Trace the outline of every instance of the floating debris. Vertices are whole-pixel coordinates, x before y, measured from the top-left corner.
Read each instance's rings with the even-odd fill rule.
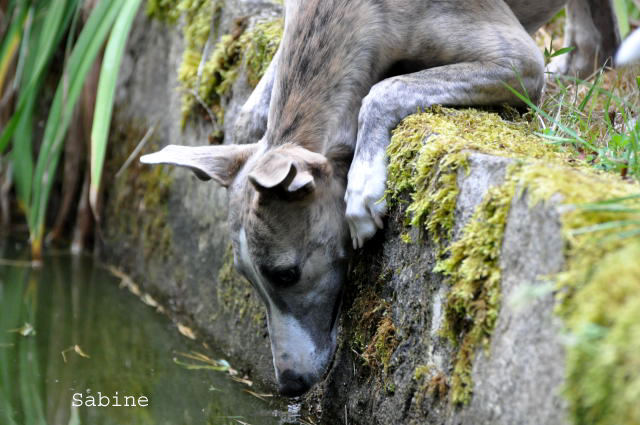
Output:
[[[180,333],[186,337],[190,339],[195,340],[196,338],[195,333],[192,329],[187,326],[177,322],[177,326]]]
[[[80,356],[86,358],[90,358],[90,356],[83,351],[80,347],[80,346],[76,344],[76,345],[70,347],[62,351],[61,354],[65,363],[67,362],[66,355],[66,353],[72,351],[74,352]]]
[[[34,327],[30,323],[26,322],[24,325],[19,328],[11,329],[6,332],[14,333],[18,333],[23,336],[27,337],[28,336],[32,336],[36,335],[36,333]]]
[[[253,382],[250,380],[249,380],[247,376],[240,378],[236,376],[231,376],[231,378],[235,381],[251,387],[252,385],[253,387]]]
[[[13,260],[2,258],[0,258],[0,266],[19,267],[23,267],[28,268],[35,267],[37,266],[36,262],[32,261]]]
[[[247,389],[244,389],[243,391],[265,402],[269,401],[265,398],[268,398],[273,397],[273,394],[265,393],[257,393]]]
[[[176,358],[173,358],[173,362],[190,370],[199,370],[203,369],[223,372],[227,372],[232,380],[243,384],[252,388],[253,382],[247,376],[241,377],[238,376],[238,371],[232,368],[228,362],[225,359],[215,360],[199,352],[183,353],[179,352],[177,354],[188,359],[194,360],[203,364],[186,363]],[[263,394],[263,397],[268,396]]]
[[[230,374],[237,374],[237,372],[230,367],[229,363],[224,360],[214,360],[201,353],[195,352],[190,353],[176,353],[185,358],[201,362],[201,364],[187,363],[175,358],[174,357],[173,362],[190,370],[197,370],[204,369],[224,372],[228,372]]]
[[[144,293],[146,294],[142,295],[141,300],[147,305],[152,307],[157,308],[159,307],[159,303],[150,295],[148,293]]]

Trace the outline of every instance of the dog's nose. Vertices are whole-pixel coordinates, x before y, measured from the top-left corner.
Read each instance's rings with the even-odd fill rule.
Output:
[[[281,373],[278,380],[280,394],[289,397],[296,397],[301,395],[308,391],[311,385],[309,384],[307,379],[305,379],[303,375],[298,374],[289,369]]]

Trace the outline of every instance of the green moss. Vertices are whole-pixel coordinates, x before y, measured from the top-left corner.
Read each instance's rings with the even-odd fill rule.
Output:
[[[451,288],[447,301],[443,333],[458,346],[451,382],[451,400],[459,405],[470,400],[472,390],[471,369],[475,349],[481,345],[488,346],[489,337],[495,325],[500,305],[500,271],[498,263],[505,223],[515,185],[513,180],[501,187],[490,189],[457,241],[445,249],[445,245],[452,237],[455,209],[458,195],[457,178],[459,171],[468,171],[468,151],[477,151],[502,156],[539,159],[563,158],[562,152],[531,134],[525,121],[505,121],[498,114],[470,109],[457,110],[438,107],[407,117],[394,131],[388,151],[390,159],[387,198],[390,204],[398,203],[409,192],[411,201],[406,210],[409,224],[426,230],[429,236],[440,248],[440,260],[435,268],[449,277]]]
[[[414,371],[413,379],[418,385],[418,389],[414,397],[415,402],[418,407],[421,408],[425,398],[428,394],[438,399],[443,398],[448,394],[449,386],[446,375],[441,371],[437,370],[433,365],[418,365]]]
[[[138,239],[137,244],[143,248],[144,258],[166,258],[171,255],[172,233],[168,220],[168,205],[171,186],[171,178],[163,167],[144,167],[134,163],[124,170],[119,177],[115,177],[116,172],[125,162],[145,133],[144,126],[133,123],[122,125],[127,120],[115,118],[113,122],[120,122],[119,126],[112,128],[110,139],[116,143],[111,142],[106,163],[105,180],[113,182],[106,189],[106,194],[111,200],[107,203],[110,209],[107,213],[109,222],[108,228],[120,237],[125,236]],[[160,146],[152,139],[149,143],[151,149]]]
[[[272,59],[276,52],[283,34],[284,23],[282,19],[275,19],[275,20],[263,22],[258,24],[245,35],[246,39],[241,42],[246,46],[246,60],[248,75],[248,80],[251,85],[255,87],[266,71]]]
[[[391,358],[399,342],[394,324],[390,316],[390,304],[380,294],[380,289],[383,282],[388,281],[391,277],[392,271],[388,269],[382,271],[375,282],[368,282],[362,278],[370,273],[370,264],[360,263],[354,264],[351,283],[355,288],[355,295],[347,314],[352,325],[348,330],[347,338],[350,342],[352,350],[362,358],[364,364],[369,367],[375,373],[381,373],[383,382],[388,374],[390,366]],[[389,383],[385,382],[384,386],[388,388]]]
[[[282,19],[259,23],[246,32],[247,19],[237,19],[235,23],[235,27],[230,34],[223,35],[215,46],[209,58],[202,62],[202,56],[206,37],[202,43],[196,42],[185,50],[183,61],[178,73],[178,78],[185,91],[182,109],[183,121],[187,119],[197,102],[201,102],[215,114],[217,120],[221,124],[224,114],[220,102],[223,97],[229,95],[232,87],[238,76],[241,67],[246,63],[249,83],[253,86],[257,85],[267,68],[276,51],[282,36],[283,23]],[[193,35],[194,39],[198,39],[198,35]]]
[[[627,245],[607,254],[599,263],[594,264],[590,281],[584,288],[576,293],[571,302],[572,311],[565,317],[574,339],[568,354],[568,362],[566,394],[571,406],[571,413],[575,424],[607,425],[640,423],[640,342],[640,242],[635,240]]]
[[[218,273],[217,280],[217,296],[219,303],[225,311],[233,313],[236,318],[240,319],[247,316],[258,325],[262,326],[266,319],[265,310],[264,306],[260,303],[249,283],[235,271],[232,246],[229,245],[224,255],[223,263]]]
[[[415,369],[413,379],[416,381],[422,381],[426,378],[428,377],[431,372],[432,368],[432,366],[428,365],[418,365]]]
[[[640,198],[630,199],[613,204],[584,208],[579,206],[613,198],[640,194],[640,185],[622,181],[614,175],[592,172],[587,173],[548,166],[523,170],[522,179],[529,181],[530,199],[546,199],[553,193],[560,193],[568,206],[562,217],[566,262],[565,270],[555,277],[557,288],[557,312],[564,319],[572,341],[567,350],[567,379],[565,389],[573,422],[577,424],[611,425],[625,423],[640,423],[640,409],[637,403],[640,396],[640,277],[640,245],[637,238],[622,238],[617,235],[633,227],[633,223],[597,232],[582,233],[580,229],[621,221],[640,223]]]
[[[462,404],[469,401],[472,393],[471,370],[475,351],[480,347],[487,347],[500,310],[500,271],[499,260],[505,224],[512,199],[525,193],[531,207],[556,195],[563,202],[562,226],[565,243],[566,269],[555,277],[558,288],[558,313],[564,318],[576,342],[568,348],[566,392],[575,423],[611,424],[640,422],[640,412],[630,400],[637,400],[640,383],[639,353],[640,333],[633,324],[638,322],[640,284],[637,242],[613,237],[604,238],[576,230],[616,221],[640,222],[640,201],[636,198],[622,202],[615,208],[582,208],[578,205],[640,193],[640,185],[624,182],[617,176],[600,172],[583,163],[570,162],[566,154],[530,133],[526,122],[506,122],[496,114],[471,110],[434,109],[407,118],[394,133],[389,151],[390,165],[387,198],[392,203],[411,197],[407,212],[410,223],[426,229],[429,237],[442,244],[450,238],[457,191],[456,176],[466,165],[466,151],[475,151],[522,160],[511,166],[502,185],[489,190],[462,231],[460,237],[443,251],[435,270],[446,274],[451,287],[445,309],[445,319],[442,331],[457,347],[451,379],[451,401]],[[612,291],[610,286],[620,281],[619,287]]]
[[[410,193],[411,201],[406,214],[411,225],[428,230],[430,238],[440,245],[450,239],[453,226],[456,201],[458,193],[457,176],[459,170],[468,168],[467,159],[468,151],[473,150],[495,155],[522,158],[543,158],[561,153],[551,145],[540,143],[540,139],[530,133],[527,121],[505,122],[498,114],[470,109],[458,110],[436,107],[425,112],[407,117],[394,131],[387,153],[390,159],[388,168],[387,199],[391,205],[399,203],[404,193]]]
[[[384,314],[377,323],[374,334],[363,352],[363,358],[368,365],[379,370],[381,367],[385,375],[389,372],[391,357],[397,346],[399,341],[396,337],[396,330],[391,318]]]
[[[181,12],[177,6],[180,2],[180,0],[148,0],[146,12],[149,17],[156,19],[169,24],[175,24],[180,17]]]
[[[260,22],[245,32],[248,22],[247,17],[235,19],[231,32],[221,36],[211,52],[205,51],[208,42],[218,37],[210,32],[219,18],[224,1],[218,0],[147,0],[147,15],[169,24],[175,24],[182,17],[184,21],[183,32],[185,47],[182,60],[178,70],[178,79],[183,93],[182,100],[182,121],[183,127],[197,105],[212,115],[220,125],[225,115],[221,105],[221,99],[230,94],[230,90],[237,78],[241,67],[246,64],[248,83],[255,87],[264,74],[276,51],[282,36],[284,23],[282,18]]]
[[[470,401],[472,389],[471,370],[475,349],[481,345],[488,349],[491,334],[497,321],[501,299],[501,273],[499,261],[504,230],[515,186],[514,181],[510,179],[505,185],[490,188],[483,201],[476,209],[468,224],[464,228],[462,236],[447,249],[449,256],[438,263],[434,271],[441,272],[449,277],[451,288],[446,301],[444,326],[441,331],[449,340],[458,345],[451,382],[452,386],[451,399],[455,404],[463,404]]]
[[[210,53],[204,51],[208,41],[216,38],[216,34],[211,34],[212,22],[216,23],[225,2],[218,0],[147,0],[147,14],[151,17],[173,25],[183,16],[185,25],[183,29],[185,48],[181,64],[178,70],[178,77],[183,93],[182,112],[183,126],[196,105],[209,110],[220,124],[225,114],[220,104],[221,98],[230,94],[230,89],[237,78],[241,67],[246,64],[249,84],[255,87],[266,70],[274,55],[281,39],[284,25],[283,18],[260,22],[247,31],[248,18],[237,18],[230,33],[221,36]],[[204,53],[209,56],[203,58]]]

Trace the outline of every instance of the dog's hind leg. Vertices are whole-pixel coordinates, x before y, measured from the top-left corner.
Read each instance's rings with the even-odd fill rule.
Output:
[[[532,99],[537,99],[544,83],[544,65],[542,55],[534,42],[512,15],[504,13],[497,17],[502,24],[479,25],[465,36],[461,26],[453,41],[456,54],[455,63],[386,79],[375,85],[364,99],[359,114],[357,142],[354,157],[349,173],[345,199],[347,204],[346,217],[350,228],[354,248],[360,247],[382,227],[382,218],[386,210],[383,199],[386,180],[386,148],[389,142],[391,130],[406,116],[422,108],[438,104],[447,105],[487,105],[508,103],[521,104],[506,85],[527,93]],[[454,25],[446,27],[449,32]]]
[[[547,72],[576,76],[580,78],[586,78],[599,68],[607,63],[611,66],[611,61],[620,43],[620,36],[617,21],[613,7],[612,0],[569,0],[566,6],[565,45],[574,48],[570,51],[553,59],[547,67]]]
[[[280,55],[281,48],[278,48],[265,73],[254,90],[249,97],[240,110],[234,124],[234,128],[233,141],[240,144],[257,142],[265,133],[267,126],[270,103],[275,79],[278,59]]]

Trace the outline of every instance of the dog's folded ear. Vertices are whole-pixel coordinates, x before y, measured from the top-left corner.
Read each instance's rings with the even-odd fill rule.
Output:
[[[170,164],[189,168],[202,180],[214,179],[224,187],[228,187],[246,161],[256,150],[256,144],[248,144],[244,145],[227,145],[194,147],[186,146],[170,145],[157,152],[142,156],[139,161],[146,164]]]
[[[316,185],[316,179],[328,176],[331,171],[331,167],[327,159],[322,155],[300,147],[283,146],[268,152],[261,158],[259,158],[255,166],[248,176],[250,182],[258,192],[267,195],[271,194],[283,199],[300,199],[314,192]]]

